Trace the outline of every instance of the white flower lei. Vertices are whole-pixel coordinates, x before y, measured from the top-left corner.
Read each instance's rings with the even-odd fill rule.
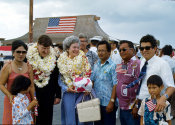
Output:
[[[37,43],[35,43],[35,44],[29,47],[26,57],[27,57],[28,61],[32,66],[34,75],[34,83],[40,88],[41,88],[47,85],[49,80],[50,80],[50,75],[54,69],[56,65],[56,58],[54,49],[51,47],[50,46],[50,51],[49,55],[48,55],[42,59],[40,55],[39,54],[37,47]]]
[[[76,75],[76,77],[80,75],[81,73],[85,73],[90,71],[90,64],[89,64],[85,55],[83,51],[80,50],[79,53],[80,54],[72,59],[68,57],[68,53],[66,52],[64,52],[62,53],[57,61],[57,65],[61,74],[62,74],[64,78],[64,82],[68,87],[72,87],[73,85],[73,81],[72,81],[75,77]]]

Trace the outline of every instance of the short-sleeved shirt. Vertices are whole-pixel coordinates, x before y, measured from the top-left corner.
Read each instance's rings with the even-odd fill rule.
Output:
[[[150,95],[148,91],[147,83],[147,79],[151,76],[153,75],[157,75],[161,77],[162,78],[165,89],[168,87],[175,87],[174,84],[173,76],[171,70],[171,69],[168,63],[161,58],[157,56],[154,55],[149,61],[148,59],[147,69],[146,74],[142,80],[142,84],[140,90],[140,94],[139,92],[138,98],[142,100],[145,98],[148,98]],[[142,69],[142,68],[146,61],[147,60],[143,59],[141,61],[140,69]]]
[[[120,64],[122,61],[122,59],[117,48],[115,49],[111,52],[111,57],[112,61],[116,64]]]
[[[135,60],[130,59],[128,63],[126,64],[124,64],[123,60],[122,63],[117,65],[116,71],[117,73],[117,79],[118,83],[116,89],[117,97],[119,101],[119,105],[122,110],[126,110],[131,109],[134,103],[136,97],[136,93],[138,88],[138,84],[137,83],[134,87],[130,88],[126,88],[126,86],[138,78],[140,73],[140,60],[137,59]]]
[[[174,75],[175,73],[175,60],[173,60],[170,56],[166,55],[163,55],[161,58],[168,62],[169,65],[173,73]]]
[[[167,120],[165,121],[171,120],[171,114],[170,116],[171,111],[171,107],[169,102],[167,101],[166,100],[166,105],[163,111],[159,112],[153,112],[155,111],[150,112],[148,109],[148,108],[145,103],[149,101],[151,98],[150,96],[149,98],[143,99],[141,104],[141,108],[140,106],[138,113],[140,116],[143,116],[143,123],[144,125],[146,121],[147,124],[145,125],[149,124],[154,125],[154,124],[158,125],[156,124],[156,120],[158,122],[162,120],[163,117],[163,121]]]
[[[101,64],[100,58],[97,62],[94,66],[94,67],[93,71],[91,75],[91,79],[94,83],[94,88],[96,95],[100,100],[100,104],[103,106],[107,106],[109,102],[111,97],[112,91],[114,85],[117,84],[117,73],[115,71],[116,67],[116,63],[115,65],[110,58],[103,64]]]
[[[24,94],[22,94],[18,93],[16,97],[15,95],[13,102],[12,103],[12,118],[13,124],[34,124],[33,119],[31,115],[31,111],[27,111],[29,110],[27,108],[29,104],[29,100],[28,97]]]

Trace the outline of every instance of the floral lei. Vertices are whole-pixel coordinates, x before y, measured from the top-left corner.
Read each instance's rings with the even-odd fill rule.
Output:
[[[84,77],[89,77],[91,73],[90,64],[89,64],[87,59],[83,51],[80,50],[79,53],[79,55],[75,57],[72,59],[71,59],[68,57],[68,53],[66,52],[62,53],[57,61],[57,65],[61,74],[62,74],[64,82],[68,87],[72,87],[73,85],[73,79],[78,76],[83,74]]]
[[[50,75],[54,69],[56,65],[56,58],[54,49],[51,46],[50,49],[50,54],[45,57],[44,56],[43,60],[39,54],[37,47],[37,43],[35,43],[35,44],[29,47],[28,52],[26,58],[27,56],[28,62],[32,65],[34,76],[34,83],[40,88],[42,88],[47,85],[49,80],[50,80]]]

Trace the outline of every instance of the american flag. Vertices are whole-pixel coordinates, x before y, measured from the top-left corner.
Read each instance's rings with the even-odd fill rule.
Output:
[[[46,30],[46,34],[59,33],[73,33],[73,32],[75,28],[76,21],[76,17],[61,17],[59,18],[49,18],[48,26]]]
[[[153,103],[151,99],[150,101],[146,102],[146,104],[150,112],[152,111],[156,108],[156,104]]]
[[[116,72],[121,73],[127,73],[127,71],[126,67],[123,67],[125,66],[121,64],[117,64]]]

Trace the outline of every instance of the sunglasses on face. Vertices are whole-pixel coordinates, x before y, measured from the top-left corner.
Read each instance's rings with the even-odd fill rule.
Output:
[[[25,54],[28,52],[26,51],[16,51],[17,54],[22,54],[20,53]]]
[[[140,47],[140,49],[142,52],[145,48],[145,50],[149,50],[153,47],[151,46],[146,46],[144,47]]]
[[[123,49],[119,49],[119,52],[123,51],[124,52],[129,49],[123,48]]]

